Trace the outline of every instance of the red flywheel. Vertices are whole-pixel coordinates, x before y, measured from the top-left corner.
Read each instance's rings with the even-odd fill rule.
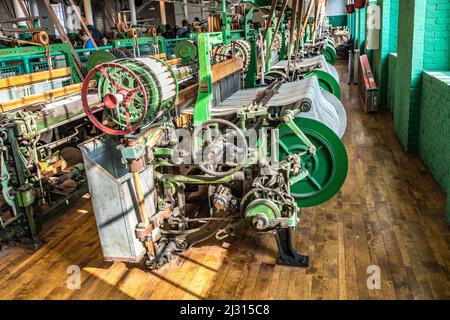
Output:
[[[146,116],[148,105],[147,92],[142,82],[135,72],[124,66],[118,63],[104,63],[97,66],[90,71],[83,83],[81,91],[82,105],[87,116],[94,125],[105,133],[113,135],[122,135],[129,134],[135,131],[139,128]],[[98,92],[100,100],[100,104],[90,105],[88,101],[88,95],[91,88],[90,84],[97,75],[110,83],[113,89],[111,92]],[[119,125],[117,122],[112,126],[106,125],[99,120],[95,114],[100,112],[100,108],[110,116],[115,114],[116,118],[124,119],[124,123]],[[110,73],[113,69],[116,74],[118,71],[126,73],[128,78],[133,81],[127,81],[127,85],[119,84]],[[135,111],[138,109],[140,115],[138,119],[132,119],[130,107],[132,104]],[[96,82],[98,86],[100,78],[97,78]],[[140,101],[136,99],[139,95]]]

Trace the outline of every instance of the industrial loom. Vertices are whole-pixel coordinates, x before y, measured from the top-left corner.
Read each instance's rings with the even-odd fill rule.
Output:
[[[276,2],[252,2],[247,14],[256,6],[268,14],[267,28],[253,28],[250,18],[236,19],[242,21],[243,29],[236,29],[235,20],[223,0],[221,14],[209,19],[214,23],[209,32],[199,33],[195,41],[184,43],[177,60],[163,60],[153,57],[119,59],[99,64],[90,71],[83,83],[82,100],[85,112],[92,124],[105,134],[80,143],[104,258],[111,261],[139,262],[145,257],[149,268],[158,268],[171,261],[174,256],[211,237],[221,240],[233,234],[239,224],[246,223],[256,232],[272,233],[277,241],[279,263],[294,266],[308,266],[308,257],[295,251],[292,243],[293,231],[299,222],[299,210],[304,207],[316,206],[330,199],[338,192],[345,180],[347,172],[347,153],[341,140],[346,128],[345,110],[336,95],[323,90],[316,75],[306,77],[303,69],[322,69],[327,67],[322,60],[312,63],[313,68],[300,64],[302,48],[294,35],[284,39],[277,36],[285,12],[276,10]],[[291,16],[289,35],[300,34],[303,1],[295,1],[291,12],[301,12],[296,17]],[[287,58],[289,67],[281,78],[272,77],[267,83],[265,76],[277,62]],[[93,105],[87,100],[92,93],[98,97],[100,104]],[[284,44],[279,46],[272,46],[276,38]]]

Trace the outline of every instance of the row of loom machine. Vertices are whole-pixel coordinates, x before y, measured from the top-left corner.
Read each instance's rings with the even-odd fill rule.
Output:
[[[293,266],[307,266],[308,257],[295,251],[292,243],[293,231],[300,222],[300,208],[316,206],[332,198],[341,188],[347,173],[347,153],[341,140],[346,128],[345,109],[340,101],[339,76],[333,65],[336,59],[333,41],[327,36],[326,1],[308,2],[293,0],[291,9],[286,1],[242,1],[238,11],[241,19],[235,19],[233,11],[224,0],[220,14],[214,13],[212,32],[203,32],[188,40],[179,41],[172,56],[165,53],[162,44],[157,55],[141,54],[139,48],[134,48],[135,55],[117,57],[115,50],[98,51],[81,83],[67,85],[64,81],[72,82],[70,66],[50,70],[51,76],[32,74],[3,84],[8,89],[10,84],[29,92],[49,84],[60,86],[64,92],[40,93],[0,103],[4,111],[0,116],[3,211],[0,221],[0,242],[39,246],[39,232],[44,221],[70,205],[89,189],[104,257],[108,261],[145,262],[151,268],[158,268],[171,261],[173,257],[210,238],[220,240],[237,235],[240,225],[247,225],[254,231],[274,234],[278,249],[278,263]],[[263,27],[253,22],[255,10],[261,12],[264,19]],[[309,18],[315,8],[315,18]]]

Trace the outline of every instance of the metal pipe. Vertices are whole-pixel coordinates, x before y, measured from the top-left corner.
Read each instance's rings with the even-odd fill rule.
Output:
[[[84,12],[87,22],[88,25],[94,25],[94,22],[92,9],[91,0],[83,0],[84,8]]]
[[[298,6],[297,21],[296,38],[294,50],[294,66],[296,67],[298,63],[299,47],[300,41],[303,37],[303,35],[301,31],[302,29],[301,24],[302,26],[302,17],[303,13],[304,1],[300,0],[300,2]]]
[[[21,0],[13,0],[12,2],[14,11],[16,16],[16,18],[23,18],[27,17],[27,16],[22,8],[22,7],[19,2]],[[22,28],[26,28],[27,27],[27,23],[24,21],[20,22],[18,22],[17,25]]]
[[[287,69],[288,75],[289,77],[291,63],[292,49],[293,39],[295,27],[296,20],[297,8],[298,3],[297,0],[292,0],[292,9],[290,25],[290,30],[288,48],[288,62]]]
[[[26,61],[31,59],[42,58],[46,55],[43,52],[42,54],[38,54],[27,56],[23,55],[13,56],[15,57],[0,58],[0,62],[8,62],[21,60],[22,61]],[[59,56],[64,55],[62,52],[51,52],[51,56]]]
[[[137,14],[136,9],[135,0],[129,0],[130,14],[132,27],[136,27],[137,25]]]
[[[266,39],[268,30],[271,27],[274,15],[275,15],[276,4],[278,3],[278,0],[272,0],[272,2],[269,14],[269,18],[265,27],[264,35],[263,40],[263,41]]]
[[[183,8],[184,18],[189,21],[188,13],[187,0],[183,0]]]
[[[189,175],[185,176],[183,175],[161,174],[157,173],[157,179],[163,182],[169,182],[180,183],[200,185],[207,184],[218,184],[229,183],[236,180],[242,180],[243,176],[241,172],[239,172],[220,178],[207,176],[195,175]]]
[[[37,17],[39,16],[39,9],[37,0],[30,0],[31,14],[32,16]],[[38,25],[41,26],[41,23],[38,19]]]
[[[81,48],[74,50],[78,53],[91,52],[93,52],[97,50],[94,48]],[[97,48],[100,50],[108,50],[114,48],[111,46],[102,46]]]
[[[163,0],[159,0],[160,13],[160,17],[161,23],[162,25],[166,25],[167,23],[165,7],[165,1]]]
[[[200,8],[201,18],[204,19],[205,19],[205,14],[204,1],[202,0],[200,0],[201,7]]]

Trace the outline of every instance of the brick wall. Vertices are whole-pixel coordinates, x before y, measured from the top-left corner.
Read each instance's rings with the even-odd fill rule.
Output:
[[[360,19],[359,14],[357,9],[356,8],[354,14],[353,12],[354,18],[354,45],[356,49],[359,42],[359,36],[360,38],[359,31],[359,23]]]
[[[367,9],[363,8],[361,9],[355,9],[355,14],[359,15],[358,16],[358,22],[359,22],[358,26],[358,30],[359,36],[358,34],[359,48],[361,53],[365,53],[364,44],[366,37],[366,10]]]
[[[396,74],[397,54],[395,53],[390,53],[388,59],[388,76],[387,83],[388,81],[387,96],[387,105],[392,113],[394,113],[395,105],[395,97],[396,89],[395,82]]]
[[[420,118],[419,147],[419,154],[437,182],[441,186],[443,190],[448,191],[447,218],[450,218],[450,71],[423,72]]]
[[[354,38],[354,43],[355,49],[360,49],[361,54],[365,53],[364,44],[366,37],[366,10],[367,9],[364,8],[360,9],[355,9],[355,11],[352,15],[354,16],[353,25],[354,30],[353,34]]]
[[[424,42],[425,47],[424,54],[424,70],[439,70],[450,69],[450,0],[427,0],[427,8],[425,24],[425,34],[426,36]]]
[[[395,97],[394,122],[394,127],[401,142],[405,148],[411,150],[409,142],[410,103],[411,97],[410,93],[413,53],[414,27],[414,8],[416,0],[412,0],[413,4],[409,3],[412,1],[404,0],[399,0],[399,11],[403,14],[399,14],[398,47],[398,51],[397,70],[402,70],[402,72],[397,72],[395,80],[397,91]]]
[[[388,68],[389,59],[388,57],[389,53],[397,52],[397,42],[398,20],[398,0],[378,0],[376,4],[380,6],[381,12],[381,20],[382,28],[380,36],[380,49],[374,51],[373,60],[373,68],[375,79],[379,88],[380,102],[382,107],[388,105],[388,90],[389,86]]]
[[[355,18],[356,14],[354,13],[352,14],[347,14],[347,20],[352,37],[355,38],[356,34],[355,36],[356,31],[355,26]]]
[[[399,18],[398,51],[397,70],[403,72],[397,72],[396,83],[397,92],[395,97],[394,120],[394,126],[398,136],[406,150],[413,152],[418,151],[419,128],[419,115],[421,102],[422,74],[424,70],[450,69],[450,59],[449,55],[450,47],[450,4],[448,0],[399,0]]]
[[[390,22],[389,27],[390,25],[389,32],[389,52],[397,52],[398,30],[399,5],[399,0],[383,0],[383,6],[385,3],[390,6],[389,7],[389,20]]]

